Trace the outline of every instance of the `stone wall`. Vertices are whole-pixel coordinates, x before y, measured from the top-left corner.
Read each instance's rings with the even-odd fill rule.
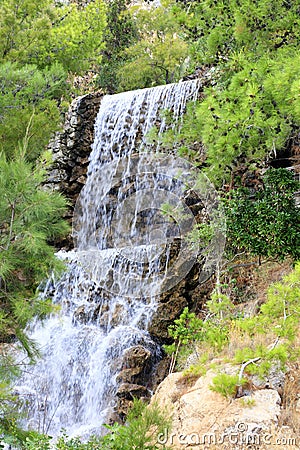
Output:
[[[71,222],[72,218],[73,208],[79,194],[86,180],[86,176],[91,146],[94,140],[94,124],[96,116],[98,112],[103,94],[98,92],[85,95],[77,98],[71,103],[62,132],[57,132],[49,146],[53,156],[53,163],[49,171],[48,179],[45,186],[53,190],[57,190],[63,193],[70,201],[70,207],[67,219]],[[68,249],[72,247],[71,239],[58,244],[58,246],[63,246]]]

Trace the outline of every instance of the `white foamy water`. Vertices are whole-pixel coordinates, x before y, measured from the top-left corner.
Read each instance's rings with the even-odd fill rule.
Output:
[[[199,80],[180,83],[103,97],[95,126],[95,140],[91,154],[86,185],[80,195],[74,214],[74,251],[59,255],[68,262],[68,269],[59,281],[48,281],[45,291],[61,309],[58,314],[53,315],[42,323],[38,322],[31,325],[30,335],[40,346],[42,357],[35,366],[28,366],[15,389],[24,401],[25,421],[26,426],[56,436],[63,427],[69,435],[87,435],[100,430],[116,403],[117,378],[125,349],[140,344],[152,353],[154,362],[159,359],[160,351],[147,332],[147,328],[157,305],[157,299],[172,257],[172,243],[181,236],[182,231],[177,223],[175,213],[168,220],[162,211],[166,203],[176,210],[179,198],[183,191],[183,183],[178,178],[178,167],[168,159],[162,170],[161,160],[149,156],[145,149],[149,150],[146,135],[155,124],[162,133],[168,125],[161,112],[171,109],[173,118],[178,121],[186,106],[186,102],[196,98],[199,87]],[[150,149],[156,154],[158,148],[150,145]],[[185,219],[190,228],[192,219]]]

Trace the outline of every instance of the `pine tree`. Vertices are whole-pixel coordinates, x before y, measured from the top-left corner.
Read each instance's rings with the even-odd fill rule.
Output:
[[[22,64],[35,64],[40,68],[44,68],[56,62],[62,64],[65,70],[75,73],[81,73],[90,68],[92,64],[98,64],[101,59],[101,52],[103,45],[103,32],[106,24],[104,4],[102,0],[93,0],[83,7],[74,2],[65,3],[48,0],[3,0],[0,5],[0,61],[10,61]]]
[[[31,357],[35,352],[23,331],[28,323],[35,315],[42,316],[50,310],[50,302],[39,299],[37,295],[37,289],[42,280],[49,276],[51,271],[62,266],[54,255],[53,248],[49,245],[49,241],[65,234],[68,230],[68,226],[62,219],[67,203],[61,195],[44,190],[41,186],[45,173],[41,163],[34,169],[25,161],[24,154],[9,161],[2,153],[0,157],[0,296],[1,313],[0,328],[0,341],[5,342],[18,339]]]
[[[21,67],[16,63],[7,62],[0,65],[0,82],[1,86],[0,109],[0,134],[1,138],[0,149],[8,158],[12,158],[15,153],[23,146],[27,146],[26,156],[28,160],[34,161],[48,144],[51,134],[59,128],[61,120],[60,105],[62,96],[67,94],[68,90],[68,84],[66,83],[67,73],[60,64],[55,64],[48,68],[44,69],[39,69],[34,65],[25,65]]]

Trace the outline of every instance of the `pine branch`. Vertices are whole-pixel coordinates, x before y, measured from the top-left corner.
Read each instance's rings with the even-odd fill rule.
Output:
[[[12,240],[13,231],[13,227],[15,216],[15,212],[16,202],[14,201],[11,205],[11,213],[10,224],[10,228],[6,250],[8,250],[10,246],[11,238]]]

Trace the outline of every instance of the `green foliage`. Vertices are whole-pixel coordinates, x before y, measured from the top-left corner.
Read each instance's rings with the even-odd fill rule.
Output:
[[[61,267],[53,253],[53,249],[47,242],[63,235],[68,231],[68,225],[61,219],[66,207],[66,203],[62,196],[56,193],[50,193],[40,187],[45,175],[42,163],[33,170],[23,157],[9,161],[1,154],[0,159],[0,221],[1,225],[0,234],[0,301],[2,313],[2,318],[0,331],[2,341],[14,335],[20,340],[25,348],[29,351],[30,346],[23,331],[29,320],[35,315],[44,316],[50,309],[49,302],[36,298],[36,290],[41,281],[48,276],[53,269]]]
[[[48,42],[52,23],[56,16],[52,1],[46,0],[42,0],[38,2],[34,0],[25,0],[20,3],[18,0],[2,0],[0,7],[0,60],[20,61],[28,63],[31,55],[35,55],[39,47],[44,41]]]
[[[19,371],[10,356],[6,355],[3,350],[0,355],[0,423],[0,435],[2,436],[9,435],[10,437],[14,434],[14,429],[16,430],[17,403],[17,399],[12,393],[10,387],[10,383],[15,377],[19,375]]]
[[[32,433],[31,435],[26,437],[25,442],[21,443],[24,450],[50,450],[51,448],[51,443],[50,445],[51,438],[48,436],[41,435]]]
[[[188,241],[192,248],[196,245],[197,247],[195,248],[201,248],[201,254],[203,255],[205,251],[205,248],[208,246],[212,239],[214,234],[213,229],[211,225],[206,223],[201,223],[195,225],[192,230],[188,235],[187,237]]]
[[[76,3],[72,2],[57,9],[57,16],[51,31],[49,43],[43,48],[41,61],[42,65],[48,65],[50,61],[58,61],[69,71],[76,73],[81,73],[100,63],[101,59],[101,51],[103,48],[103,32],[106,25],[105,11],[105,7],[102,0],[92,0],[83,7],[78,6]]]
[[[207,301],[206,305],[209,311],[210,312],[218,317],[223,319],[224,315],[229,316],[232,311],[234,307],[234,306],[229,297],[221,292],[220,293],[220,289],[215,288],[211,295],[211,299]]]
[[[226,73],[226,78],[230,77],[222,88],[222,84],[207,90],[206,97],[197,110],[197,118],[201,129],[200,136],[207,149],[208,174],[215,181],[219,182],[228,179],[230,172],[242,163],[249,164],[260,159],[276,154],[284,145],[290,136],[293,124],[299,124],[299,96],[295,96],[295,88],[298,84],[298,76],[299,54],[292,49],[282,49],[275,57],[263,56],[259,58],[249,55],[243,55],[242,67]],[[228,65],[236,63],[230,60]]]
[[[74,2],[64,3],[54,3],[50,0],[24,0],[20,4],[19,0],[2,0],[0,7],[0,61],[11,61],[23,64],[36,64],[40,69],[56,62],[61,63],[67,71],[79,73],[90,68],[92,64],[100,63],[101,55],[103,31],[106,24],[105,19],[105,9],[102,0],[94,0],[88,3],[83,8]]]
[[[140,37],[137,43],[129,47],[124,52],[125,64],[118,70],[117,75],[120,81],[119,90],[128,90],[164,84],[177,81],[181,74],[184,62],[188,54],[188,47],[181,35],[180,31],[180,27],[172,10],[172,2],[169,0],[164,0],[161,6],[150,6],[146,9],[140,8],[134,8],[133,13],[136,25],[140,32]]]
[[[255,399],[250,397],[251,398],[247,397],[242,397],[240,400],[241,405],[244,407],[251,408],[255,406],[256,404],[256,403]]]
[[[273,283],[268,290],[267,302],[261,306],[261,311],[260,320],[266,325],[271,328],[274,333],[279,337],[284,337],[290,341],[293,342],[298,331],[299,320],[300,316],[300,264],[297,263],[294,270],[288,275],[284,277],[282,282]]]
[[[186,369],[182,372],[182,373],[185,378],[192,379],[195,377],[198,378],[206,374],[207,370],[205,366],[201,364],[194,364],[196,365],[191,365]]]
[[[242,317],[234,312],[235,308],[229,297],[222,293],[221,286],[216,288],[207,304],[208,311],[205,320],[198,319],[186,308],[169,332],[172,337],[177,339],[177,343],[165,347],[177,358],[177,369],[186,366],[187,357],[194,350],[199,355],[196,363],[189,368],[184,370],[184,374],[189,378],[202,375],[208,367],[208,355],[212,357],[224,355],[231,344],[230,340],[232,331],[235,342],[238,335],[240,339],[233,357],[228,362],[241,365],[241,376],[229,377],[225,374],[218,375],[214,384],[214,390],[227,397],[233,396],[243,373],[250,375],[256,374],[263,379],[269,375],[270,370],[276,367],[285,370],[287,363],[292,360],[299,357],[299,351],[295,346],[295,340],[298,336],[300,320],[300,264],[296,263],[294,270],[284,277],[282,281],[272,284],[267,291],[267,301],[262,305],[258,314],[253,317]],[[178,345],[180,337],[185,343],[178,352]],[[250,341],[254,343],[250,346],[242,343]],[[189,317],[193,326],[189,329]]]
[[[187,356],[194,350],[197,355],[197,350],[195,344],[200,339],[203,334],[203,321],[197,317],[195,313],[189,312],[188,307],[185,307],[181,314],[179,318],[174,320],[174,324],[169,327],[168,330],[169,336],[174,339],[174,343],[170,345],[164,345],[163,347],[167,354],[172,355],[171,366],[172,371],[176,363],[181,359],[186,359]]]
[[[281,260],[288,256],[298,260],[300,256],[300,211],[295,205],[293,194],[299,189],[300,183],[293,180],[293,174],[285,169],[269,169],[265,174],[263,180],[263,188],[252,194],[249,189],[244,188],[231,191],[225,203],[225,209],[227,220],[227,228],[228,244],[233,252],[245,251],[257,256],[272,257]]]
[[[116,424],[108,428],[111,432],[111,433],[103,437],[101,443],[103,450],[130,450],[134,449],[147,450],[164,449],[165,447],[157,444],[157,436],[169,428],[170,424],[165,412],[162,412],[157,405],[153,405],[149,408],[146,408],[144,403],[135,399],[133,407],[129,413],[126,426]]]
[[[225,321],[220,323],[213,322],[215,320],[210,320],[205,323],[204,333],[204,337],[203,342],[207,343],[211,348],[218,352],[220,352],[228,342],[228,336],[229,332],[228,325]]]
[[[196,317],[195,313],[189,312],[188,307],[185,307],[179,318],[174,320],[174,325],[169,326],[169,335],[176,341],[180,341],[184,345],[188,344],[191,342],[200,338],[202,334],[202,330],[203,322],[202,320]]]
[[[267,293],[267,301],[261,306],[259,314],[252,318],[245,318],[235,321],[242,329],[247,331],[252,337],[254,329],[257,334],[265,335],[269,334],[277,339],[271,346],[262,345],[258,345],[252,348],[246,347],[239,349],[235,352],[235,362],[241,363],[259,358],[259,360],[247,366],[246,372],[257,374],[263,378],[267,375],[271,367],[278,363],[283,369],[287,362],[293,358],[298,356],[298,352],[295,348],[294,343],[298,333],[300,318],[300,264],[297,263],[294,270],[289,274],[280,282],[275,283],[270,286]]]
[[[133,406],[128,415],[126,425],[121,425],[116,423],[111,426],[105,426],[110,432],[102,437],[93,436],[87,442],[83,442],[80,437],[70,438],[64,433],[60,436],[55,444],[51,443],[51,437],[32,433],[28,436],[22,445],[22,449],[27,450],[47,450],[51,448],[57,450],[130,450],[134,449],[143,450],[167,450],[167,447],[156,443],[158,435],[166,431],[169,427],[169,421],[156,404],[149,407],[139,400],[134,400]]]
[[[59,108],[60,99],[67,91],[66,79],[67,75],[63,68],[57,64],[45,69],[39,70],[35,65],[26,65],[20,68],[16,63],[9,62],[0,65],[0,84],[1,88],[0,109],[0,134],[1,138],[0,151],[3,152],[10,158],[21,148],[27,147],[27,158],[32,161],[35,160],[48,144],[51,134],[58,129],[61,120]]]
[[[164,345],[164,349],[167,354],[171,354],[173,358],[174,363],[177,359],[177,364],[182,359],[186,360],[187,356],[193,352],[199,356],[197,347],[200,342],[206,344],[218,352],[221,351],[224,346],[227,343],[229,330],[227,318],[223,318],[223,314],[219,312],[223,309],[227,311],[229,307],[227,301],[222,303],[220,307],[219,298],[217,299],[218,306],[216,306],[216,298],[207,303],[212,310],[218,309],[217,313],[213,313],[209,320],[204,321],[196,316],[196,314],[189,311],[188,307],[185,307],[179,318],[174,320],[174,325],[171,325],[168,330],[169,336],[173,338],[175,342],[169,345]],[[172,368],[173,363],[171,363]]]
[[[128,0],[111,0],[107,6],[107,26],[104,35],[105,48],[102,52],[102,59],[97,78],[96,84],[110,93],[117,92],[120,80],[117,75],[117,73],[126,60],[123,53],[125,49],[136,42],[138,37],[138,33],[137,28],[132,16],[127,8],[128,4]]]
[[[255,348],[245,347],[241,349],[237,349],[235,353],[234,361],[239,364],[241,364],[245,361],[251,360],[256,358],[258,357],[262,357],[266,354],[267,350],[268,349],[264,346],[260,345]]]
[[[231,55],[245,49],[249,52],[254,51],[260,54],[271,53],[285,46],[297,46],[300,42],[298,5],[294,2],[279,2],[275,4],[270,0],[264,0],[257,2],[246,0],[241,1],[237,0],[205,0],[200,2],[189,1],[185,2],[177,2],[174,7],[178,18],[190,43],[190,51],[194,64],[208,64],[225,63]]]
[[[212,86],[204,89],[204,99],[195,106],[189,108],[180,131],[166,133],[168,142],[167,148],[177,148],[180,155],[196,159],[200,141],[205,145],[206,155],[205,165],[207,174],[212,181],[220,185],[229,181],[232,171],[242,165],[255,166],[259,160],[275,156],[287,145],[295,127],[299,126],[300,115],[299,84],[298,68],[300,63],[298,50],[300,39],[298,5],[284,2],[274,5],[268,0],[254,3],[249,0],[238,1],[232,0],[220,1],[207,0],[199,2],[178,2],[169,4],[170,16],[177,26],[179,36],[188,43],[189,57],[188,69],[214,64],[211,70]]]
[[[239,376],[237,375],[229,375],[225,373],[220,373],[213,378],[211,387],[209,388],[213,391],[219,393],[227,399],[234,398],[236,394],[238,386],[241,386],[246,383],[246,379],[239,380]]]

